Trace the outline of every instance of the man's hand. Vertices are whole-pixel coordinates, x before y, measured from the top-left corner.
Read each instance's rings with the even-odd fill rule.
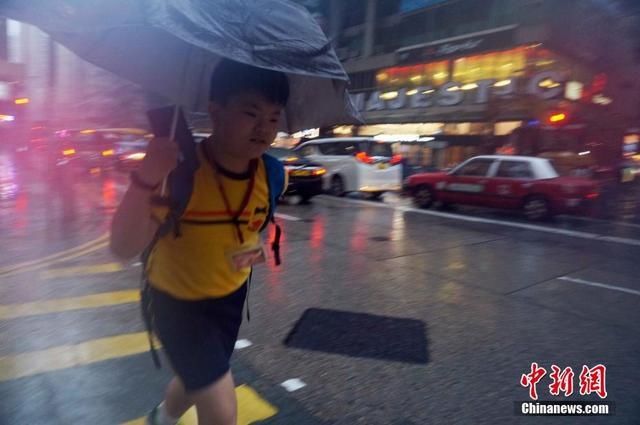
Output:
[[[179,148],[176,142],[166,137],[151,139],[147,149],[146,155],[139,169],[138,174],[141,180],[150,185],[159,185],[177,165],[179,154]]]

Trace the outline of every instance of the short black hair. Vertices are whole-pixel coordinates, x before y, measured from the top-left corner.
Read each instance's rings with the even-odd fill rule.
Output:
[[[226,59],[222,59],[213,71],[210,82],[209,100],[223,104],[227,102],[231,96],[241,93],[248,92],[256,92],[264,96],[268,100],[278,105],[285,106],[289,97],[289,83],[286,74],[280,72],[257,67]]]

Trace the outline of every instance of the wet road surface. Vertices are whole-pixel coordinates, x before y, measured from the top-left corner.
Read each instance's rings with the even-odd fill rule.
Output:
[[[640,231],[631,220],[619,223],[561,218],[554,223],[532,225],[513,216],[461,208],[451,212],[413,210],[405,201],[388,196],[382,204],[321,196],[310,205],[284,205],[279,209],[284,232],[281,268],[270,264],[257,268],[251,292],[251,321],[244,323],[232,366],[238,383],[241,423],[290,424],[495,424],[561,423],[554,417],[525,418],[514,414],[514,402],[529,400],[529,390],[519,383],[534,361],[549,372],[537,385],[540,400],[600,401],[597,394],[579,395],[579,376],[582,366],[606,365],[606,399],[616,406],[616,416],[562,418],[562,424],[637,424],[640,417],[640,391],[635,389],[640,378]],[[170,374],[154,370],[138,306],[139,263],[119,264],[107,251],[104,237],[113,210],[127,182],[119,175],[75,182],[73,215],[65,217],[63,205],[47,200],[38,178],[16,177],[16,189],[4,198],[0,211],[3,253],[0,268],[0,424],[105,424],[136,423],[161,397]],[[549,394],[551,365],[575,370],[575,393],[568,398]],[[461,220],[458,215],[479,220]]]

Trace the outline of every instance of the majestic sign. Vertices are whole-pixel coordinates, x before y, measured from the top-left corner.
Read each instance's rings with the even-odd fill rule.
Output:
[[[497,82],[493,79],[481,80],[471,84],[462,85],[455,82],[449,82],[436,89],[431,87],[418,87],[413,89],[401,88],[396,91],[386,92],[376,91],[369,93],[358,93],[352,95],[357,109],[362,112],[389,110],[396,110],[408,108],[451,107],[459,105],[464,102],[476,104],[487,104],[492,96],[503,97],[513,97],[521,93],[533,95],[541,99],[552,99],[564,94],[564,85],[559,83],[562,79],[562,75],[554,71],[546,71],[535,75],[526,81],[514,78]]]

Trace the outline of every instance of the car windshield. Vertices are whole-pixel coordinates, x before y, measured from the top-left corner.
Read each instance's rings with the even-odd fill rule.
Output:
[[[372,157],[384,157],[391,158],[393,155],[392,145],[390,143],[380,142],[367,142],[368,144],[367,154]]]
[[[281,160],[295,160],[299,159],[299,157],[296,153],[289,149],[283,148],[270,148],[267,152],[268,154],[273,156]]]

